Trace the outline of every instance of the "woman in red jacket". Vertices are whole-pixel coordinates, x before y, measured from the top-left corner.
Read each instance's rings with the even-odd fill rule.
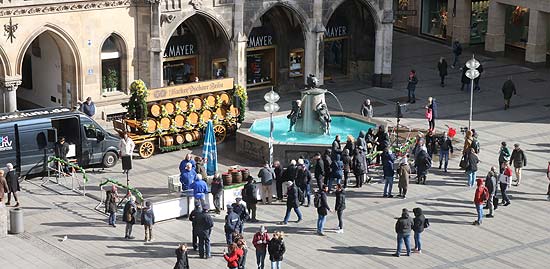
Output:
[[[228,248],[229,252],[229,254],[225,253],[225,249],[224,252],[224,258],[227,262],[227,267],[230,269],[237,269],[238,267],[238,263],[239,259],[243,256],[243,251],[242,249],[238,247],[236,243],[232,243]]]
[[[477,220],[473,222],[473,225],[481,225],[483,218],[483,208],[485,201],[489,198],[489,194],[487,189],[484,184],[483,179],[479,178],[477,180],[477,186],[474,197],[474,202],[478,216],[477,215]]]

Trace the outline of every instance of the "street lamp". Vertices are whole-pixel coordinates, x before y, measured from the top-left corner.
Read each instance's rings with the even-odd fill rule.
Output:
[[[273,131],[274,127],[273,120],[273,113],[277,112],[280,108],[278,104],[276,103],[280,98],[279,94],[273,91],[273,87],[271,87],[271,90],[264,95],[264,99],[267,103],[264,106],[264,110],[270,114],[270,125],[269,148],[269,166],[272,167],[273,161]]]
[[[472,55],[472,59],[466,62],[466,66],[468,69],[466,72],[466,76],[471,79],[470,100],[470,106],[469,117],[468,130],[471,130],[472,113],[473,109],[473,100],[474,80],[475,78],[479,77],[480,73],[477,69],[480,65],[479,61],[477,61],[474,57],[474,55]]]

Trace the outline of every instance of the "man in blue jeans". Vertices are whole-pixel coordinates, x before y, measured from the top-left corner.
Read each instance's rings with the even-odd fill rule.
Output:
[[[438,144],[440,148],[439,161],[439,169],[443,168],[442,167],[442,166],[444,160],[444,171],[447,172],[448,163],[449,157],[449,151],[452,155],[453,151],[452,140],[449,138],[447,132],[443,132],[443,137],[438,140]]]
[[[324,236],[324,226],[328,212],[331,212],[331,208],[330,210],[327,200],[327,198],[328,186],[324,185],[323,185],[322,189],[318,192],[319,205],[317,208],[318,217],[317,224],[317,234],[321,236]]]
[[[392,197],[394,196],[391,194],[392,190],[394,177],[395,170],[394,172],[394,163],[395,159],[388,148],[385,148],[382,154],[383,175],[385,181],[383,197],[393,198]]]
[[[287,191],[286,213],[284,219],[285,220],[279,224],[284,225],[288,224],[288,223],[290,216],[290,212],[293,208],[298,218],[297,223],[299,223],[302,219],[302,214],[299,208],[298,191],[297,187],[295,185],[292,181],[287,181],[288,186]]]
[[[410,256],[411,251],[410,244],[410,234],[414,223],[413,222],[412,218],[410,218],[407,208],[403,208],[401,217],[397,221],[395,227],[395,231],[397,234],[397,249],[393,256],[399,257],[400,255],[403,242],[405,243],[406,250],[407,256]]]
[[[468,166],[466,170],[466,173],[468,177],[468,186],[472,188],[476,179],[476,173],[478,169],[477,164],[478,166],[479,160],[479,159],[473,148],[471,148],[469,153],[467,153]]]

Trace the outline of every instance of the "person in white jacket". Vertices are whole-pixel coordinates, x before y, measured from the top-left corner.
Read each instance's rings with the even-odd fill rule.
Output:
[[[130,138],[126,132],[122,136],[118,146],[119,150],[119,154],[122,160],[124,170],[128,170],[129,169],[124,169],[124,167],[131,167],[131,163],[133,152],[135,148],[135,144],[131,138]]]

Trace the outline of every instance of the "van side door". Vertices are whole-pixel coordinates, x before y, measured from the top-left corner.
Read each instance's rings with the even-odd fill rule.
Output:
[[[32,122],[29,124],[22,125],[16,124],[15,127],[17,135],[17,145],[19,149],[19,156],[18,156],[21,176],[28,174],[40,173],[46,170],[48,158],[52,152],[48,150],[47,131],[52,126],[46,121],[42,121],[40,122]]]
[[[104,136],[102,129],[93,121],[87,117],[81,116],[80,119],[81,120],[82,154],[83,160],[87,160],[81,165],[87,165],[96,164],[101,162],[103,157],[102,142],[101,136]]]

